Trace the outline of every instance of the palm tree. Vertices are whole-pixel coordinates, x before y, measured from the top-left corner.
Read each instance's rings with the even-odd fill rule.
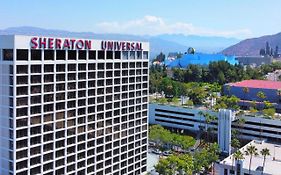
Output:
[[[239,129],[239,131],[238,135],[239,133],[239,137],[241,140],[241,134],[242,136],[241,131],[243,128],[246,121],[245,118],[239,117],[238,122],[237,120],[238,124],[237,122]]]
[[[261,91],[260,90],[257,94],[257,96],[260,100],[260,102],[264,102],[263,101],[266,97],[265,93]],[[262,103],[261,106],[262,108]]]
[[[244,157],[243,153],[239,150],[237,151],[233,154],[233,159],[236,161],[243,160],[244,158]],[[233,169],[233,162],[232,164],[232,171]]]
[[[199,135],[200,145],[201,143],[202,137],[201,139],[202,133],[202,129],[203,131],[201,124],[201,116],[204,116],[206,114],[202,111],[200,111],[199,110],[198,115],[200,115],[200,120],[199,131]]]
[[[278,97],[279,97],[278,101],[280,104],[281,91],[281,89],[278,89],[277,92]]]
[[[250,145],[248,146],[247,147],[245,153],[247,156],[250,156],[249,170],[249,174],[251,174],[251,168],[252,158],[253,156],[257,156],[258,154],[257,149],[254,145]]]
[[[205,131],[207,135],[206,136],[206,140],[209,141],[209,132],[211,132],[211,129],[209,128],[209,124],[213,121],[217,119],[217,117],[213,115],[211,115],[208,113],[201,111],[200,111],[197,113],[201,116],[205,117]]]
[[[238,148],[240,147],[240,141],[236,138],[235,138],[231,140],[231,145],[234,149],[235,154],[237,149]],[[233,167],[234,161],[234,156],[233,154],[232,161],[232,172],[234,169],[234,165]]]
[[[270,156],[270,150],[267,148],[263,148],[260,152],[260,153],[263,157],[263,164],[262,175],[263,175],[265,164],[266,156]]]
[[[244,96],[243,103],[244,103],[243,106],[245,106],[246,93],[247,95],[249,92],[249,88],[247,87],[243,87]]]
[[[225,87],[227,92],[227,96],[231,96],[230,95],[231,86],[230,85],[226,85]]]
[[[233,138],[231,141],[231,145],[234,149],[234,151],[235,153],[240,146],[240,142],[237,138]]]
[[[205,128],[207,136],[207,140],[209,143],[210,139],[209,141],[209,136],[212,131],[210,130],[212,130],[209,126],[209,125],[212,121],[216,120],[216,116],[212,115],[211,115],[208,113],[204,113],[204,115],[203,115],[205,118],[205,126],[206,130]]]

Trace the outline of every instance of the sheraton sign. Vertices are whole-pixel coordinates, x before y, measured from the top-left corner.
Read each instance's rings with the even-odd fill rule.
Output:
[[[90,50],[95,48],[92,48],[93,45],[98,46],[99,44],[95,45],[97,44],[93,42],[99,42],[97,41],[90,40],[84,39],[68,39],[41,37],[32,37],[30,41],[30,47],[33,49],[60,49],[65,50],[63,49],[72,50],[83,50],[81,49]],[[134,42],[114,41],[99,41],[100,45],[97,49],[103,50],[118,51],[141,51],[143,50],[141,42]]]
[[[87,40],[77,39],[79,40],[73,39],[66,39],[52,38],[48,38],[34,37],[32,38],[31,39],[31,48],[34,49],[42,48],[45,49],[79,49],[77,50],[86,49],[91,49],[92,45],[91,40]]]

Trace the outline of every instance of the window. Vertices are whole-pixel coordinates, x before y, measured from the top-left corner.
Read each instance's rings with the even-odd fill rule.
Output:
[[[119,51],[115,51],[115,59],[121,59],[121,52]]]
[[[17,65],[17,71],[16,69],[17,74],[27,74],[28,72],[28,66],[26,65]]]
[[[3,49],[3,60],[8,61],[13,61],[13,49]]]
[[[226,169],[224,169],[224,175],[227,175],[228,174],[228,170]]]
[[[41,54],[42,56],[41,51],[42,50],[36,50],[32,49],[31,52],[31,60],[41,60]]]
[[[137,51],[137,59],[142,59],[142,52],[141,51]]]
[[[135,59],[135,52],[134,51],[130,51],[130,59]]]
[[[54,72],[54,65],[45,65],[44,68],[44,72]]]
[[[54,50],[45,50],[44,53],[44,60],[54,60]]]
[[[31,65],[31,73],[41,73],[41,65]]]
[[[98,51],[98,59],[105,59],[105,52],[103,51]]]
[[[123,60],[127,60],[128,58],[128,51],[123,51],[122,54],[122,58]]]
[[[76,50],[69,50],[68,53],[68,60],[76,60]]]
[[[63,64],[60,64],[56,65],[56,72],[65,72],[65,65]]]
[[[96,51],[89,51],[89,59],[91,60],[95,60],[96,58]]]
[[[66,51],[64,50],[56,50],[56,59],[59,60],[65,60],[66,58]]]
[[[113,59],[113,51],[107,51],[106,58],[107,59]]]
[[[86,51],[84,50],[79,50],[78,53],[78,59],[81,60],[86,60]]]
[[[17,60],[22,60],[27,61],[28,59],[28,50],[26,49],[17,49]]]
[[[148,53],[149,52],[145,51],[143,53],[143,59],[148,59]]]

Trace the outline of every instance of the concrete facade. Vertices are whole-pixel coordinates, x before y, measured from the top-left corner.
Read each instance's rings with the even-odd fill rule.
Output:
[[[42,174],[47,175],[70,174],[89,174],[98,175],[111,174],[115,175],[124,174],[132,175],[145,173],[147,164],[148,99],[148,68],[149,44],[140,42],[91,40],[25,36],[0,36],[0,93],[0,139],[0,175],[27,175]]]
[[[230,154],[231,152],[231,124],[234,119],[234,115],[233,115],[231,110],[220,109],[218,113],[218,143],[221,151],[227,154]]]
[[[236,58],[240,64],[245,65],[259,66],[264,64],[268,64],[272,63],[273,59],[273,57],[269,56],[247,56],[243,57],[236,57]]]
[[[158,124],[167,127],[173,128],[182,129],[194,132],[198,132],[201,128],[206,129],[207,125],[205,124],[205,120],[204,116],[199,115],[200,111],[207,112],[213,115],[218,116],[219,113],[203,109],[193,108],[187,108],[179,106],[174,106],[155,104],[149,104],[149,124]],[[259,117],[245,115],[239,117],[245,119],[245,123],[241,127],[238,123],[238,117],[234,117],[234,122],[233,120],[231,124],[231,128],[239,130],[241,134],[241,138],[249,140],[257,139],[258,140],[262,139],[271,141],[281,143],[281,121],[278,119],[267,119]],[[218,122],[213,120],[208,126],[212,128],[214,133],[217,133],[218,127]]]

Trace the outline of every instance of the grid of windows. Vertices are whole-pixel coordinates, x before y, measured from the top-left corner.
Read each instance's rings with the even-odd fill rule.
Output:
[[[148,52],[144,51],[132,52],[111,51],[43,50],[31,50],[17,49],[15,72],[14,76],[16,84],[15,106],[16,131],[16,169],[17,174],[68,174],[74,173],[83,174],[140,174],[146,170],[148,98]],[[70,60],[65,63],[61,60]]]

